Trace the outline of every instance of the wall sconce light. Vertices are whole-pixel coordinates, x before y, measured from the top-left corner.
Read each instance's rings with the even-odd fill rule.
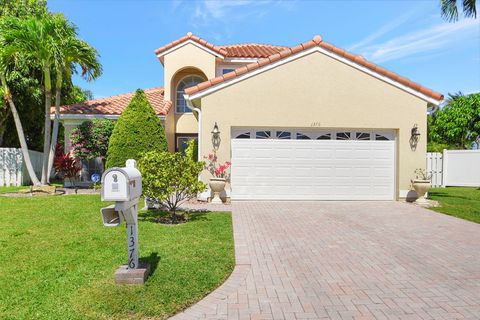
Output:
[[[412,151],[414,151],[416,150],[420,135],[421,135],[417,124],[414,124],[414,125],[411,130],[410,145]]]
[[[219,136],[220,134],[220,132],[217,124],[215,121],[214,127],[211,133],[212,133],[213,136]]]
[[[420,132],[418,128],[418,126],[416,123],[411,130],[411,134],[412,138],[417,138],[417,140],[420,135]]]
[[[220,131],[218,127],[218,124],[215,122],[213,129],[211,133],[212,133],[212,143],[214,150],[218,150],[221,141],[220,136]]]

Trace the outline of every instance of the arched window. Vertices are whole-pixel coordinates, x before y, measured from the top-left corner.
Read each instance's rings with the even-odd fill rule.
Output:
[[[189,87],[193,86],[204,81],[204,79],[199,76],[193,75],[192,76],[188,76],[184,78],[178,83],[176,93],[176,112],[179,113],[192,112],[192,110],[188,107],[184,98],[185,89]]]

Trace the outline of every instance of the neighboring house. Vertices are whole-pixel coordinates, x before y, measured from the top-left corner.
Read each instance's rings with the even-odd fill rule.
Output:
[[[425,168],[427,107],[429,103],[437,105],[444,99],[442,95],[323,41],[320,36],[292,48],[261,44],[242,44],[226,46],[216,46],[189,33],[187,35],[154,51],[164,67],[164,88],[152,89],[146,91],[164,125],[170,150],[182,151],[188,139],[199,139],[199,158],[216,148],[219,160],[232,162],[232,178],[226,196],[233,199],[290,200],[391,200],[405,197],[411,188],[410,183],[416,168]],[[62,107],[62,119],[65,126],[66,142],[71,129],[83,120],[96,117],[117,118],[131,98],[129,94]],[[219,139],[213,139],[212,131],[216,123],[220,132]],[[206,172],[201,177],[206,183],[210,175]],[[207,198],[210,193],[204,193],[201,198]],[[412,135],[415,127],[419,135]]]

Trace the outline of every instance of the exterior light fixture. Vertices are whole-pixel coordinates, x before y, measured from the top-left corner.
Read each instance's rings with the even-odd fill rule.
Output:
[[[218,127],[218,124],[215,122],[213,129],[211,133],[212,133],[212,143],[214,150],[218,150],[221,141],[220,136],[220,131]]]
[[[214,127],[211,133],[213,134],[211,135],[218,136],[220,135],[220,132],[217,124],[215,121]]]
[[[412,138],[414,138],[418,139],[419,135],[420,137],[420,132],[418,128],[418,126],[416,123],[411,130],[411,134]]]
[[[414,124],[414,125],[411,130],[411,136],[409,141],[412,152],[416,150],[420,135],[421,135],[417,124]]]

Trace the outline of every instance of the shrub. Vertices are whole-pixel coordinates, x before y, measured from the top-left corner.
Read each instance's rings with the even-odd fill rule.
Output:
[[[176,211],[181,203],[196,196],[198,193],[206,190],[206,185],[197,179],[204,166],[203,162],[194,161],[187,156],[180,153],[176,153],[151,151],[144,154],[139,161],[139,169],[142,174],[142,180],[143,194],[147,197],[156,199],[170,210],[172,214],[171,219],[175,222],[177,218]]]
[[[72,131],[70,137],[72,149],[72,154],[76,157],[87,160],[94,159],[98,157],[102,158],[102,162],[106,157],[108,148],[109,140],[115,125],[114,121],[106,119],[96,119],[92,121],[86,121]]]
[[[75,187],[75,179],[78,175],[82,168],[81,161],[77,158],[76,158],[70,153],[65,154],[62,145],[58,144],[56,148],[55,156],[54,161],[54,168],[57,174],[62,175],[64,179],[68,179],[70,181],[71,185]]]
[[[185,155],[195,162],[198,162],[198,143],[197,139],[193,139],[189,141],[188,144],[187,148],[185,150]]]
[[[106,166],[108,168],[116,166],[124,167],[126,159],[139,159],[143,153],[150,151],[167,151],[168,148],[164,130],[158,117],[149,102],[143,90],[139,89],[116,123],[109,142]]]

